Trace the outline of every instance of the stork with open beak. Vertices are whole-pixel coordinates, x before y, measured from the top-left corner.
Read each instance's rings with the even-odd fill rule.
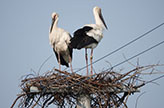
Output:
[[[93,12],[95,19],[96,24],[88,24],[84,25],[84,27],[79,29],[74,32],[74,36],[71,40],[71,47],[79,50],[83,48],[85,48],[85,55],[87,70],[87,76],[88,74],[88,64],[87,49],[90,48],[91,50],[90,62],[91,66],[91,74],[93,74],[92,69],[93,68],[92,65],[93,53],[93,49],[96,48],[96,47],[103,37],[103,31],[105,28],[108,29],[106,25],[101,12],[101,8],[100,8],[96,6],[96,7],[93,8]]]
[[[58,28],[57,23],[58,25],[59,16],[58,14],[54,12],[53,14],[52,12],[52,24],[50,28],[49,36],[49,40],[55,54],[58,62],[59,64],[59,70],[61,70],[61,65],[65,65],[65,66],[69,67],[69,64],[70,62],[71,70],[73,73],[72,64],[72,54],[73,50],[70,46],[70,43],[71,35],[63,29],[62,28]]]

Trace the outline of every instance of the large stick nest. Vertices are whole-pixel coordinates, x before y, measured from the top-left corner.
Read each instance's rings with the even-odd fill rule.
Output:
[[[56,69],[54,69],[51,71],[42,76],[28,76],[22,80],[21,86],[22,92],[17,98],[13,104],[11,108],[15,105],[16,101],[21,98],[20,105],[19,103],[19,108],[27,108],[31,107],[33,108],[37,105],[38,105],[42,108],[46,107],[52,104],[54,104],[59,107],[75,107],[78,103],[77,101],[79,96],[83,94],[83,95],[87,95],[90,97],[91,101],[91,107],[94,108],[105,108],[109,107],[110,108],[114,108],[122,106],[127,107],[126,104],[126,98],[131,94],[139,91],[138,89],[144,85],[144,82],[140,80],[139,75],[141,75],[141,72],[147,69],[153,68],[153,67],[157,65],[151,65],[147,66],[141,67],[136,67],[136,68],[130,71],[123,74],[124,73],[121,74],[112,70],[111,69],[101,73],[88,76],[84,76],[77,74],[73,74],[65,71],[61,71]]]

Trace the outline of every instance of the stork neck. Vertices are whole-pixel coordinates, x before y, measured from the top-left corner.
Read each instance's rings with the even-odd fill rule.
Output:
[[[98,13],[94,13],[95,21],[95,23],[103,28],[104,28],[104,25]]]
[[[58,22],[58,17],[54,22],[53,26],[52,30],[53,29],[57,28]]]

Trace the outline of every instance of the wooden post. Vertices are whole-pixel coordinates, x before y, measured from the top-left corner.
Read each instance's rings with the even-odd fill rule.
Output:
[[[90,99],[89,95],[85,95],[83,94],[79,96],[77,100],[77,107],[75,108],[91,108]]]

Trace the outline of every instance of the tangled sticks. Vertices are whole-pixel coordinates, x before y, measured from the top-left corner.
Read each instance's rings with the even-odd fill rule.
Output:
[[[38,105],[42,108],[44,108],[52,104],[56,104],[54,105],[59,106],[62,108],[66,107],[66,106],[71,108],[77,106],[78,102],[77,101],[80,95],[86,95],[90,97],[90,101],[91,105],[92,108],[116,108],[122,106],[127,107],[126,105],[126,101],[129,95],[136,92],[139,92],[139,88],[145,85],[144,81],[141,80],[139,76],[139,75],[143,74],[140,72],[147,70],[147,69],[151,69],[155,66],[159,66],[157,65],[149,65],[147,66],[137,67],[134,69],[126,73],[122,74],[118,73],[111,70],[90,76],[83,76],[78,74],[74,74],[64,71],[62,71],[55,69],[48,73],[43,76],[31,77],[26,77],[26,78],[22,80],[22,82],[21,86],[22,92],[16,99],[11,107],[12,108],[13,108],[16,102],[20,99],[22,99],[21,100],[18,107],[21,108],[29,108],[29,107],[33,108],[37,105]]]

